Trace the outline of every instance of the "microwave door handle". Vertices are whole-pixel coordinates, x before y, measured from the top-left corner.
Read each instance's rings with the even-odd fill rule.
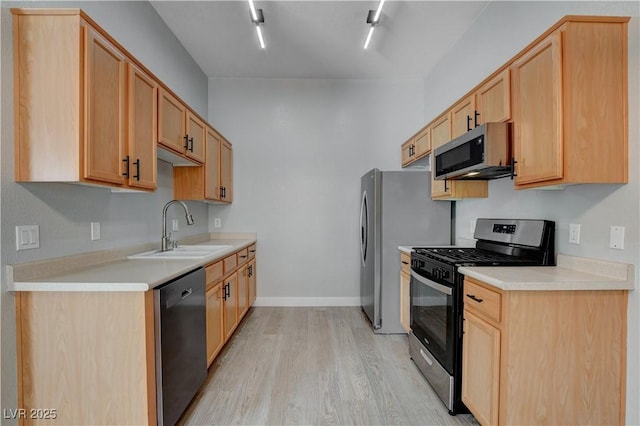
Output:
[[[411,277],[416,280],[420,283],[426,285],[439,292],[444,293],[448,295],[452,295],[452,288],[439,284],[433,281],[427,279],[418,274],[412,270],[411,273]]]

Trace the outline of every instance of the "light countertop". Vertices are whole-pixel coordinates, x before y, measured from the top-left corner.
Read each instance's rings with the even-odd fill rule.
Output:
[[[256,242],[256,238],[246,238],[215,238],[198,244],[205,245],[229,245],[230,248],[216,252],[207,257],[198,259],[120,259],[104,264],[82,268],[66,272],[42,276],[38,278],[21,281],[13,280],[13,268],[8,266],[8,291],[125,291],[129,292],[146,291],[202,266],[223,258]]]
[[[536,291],[549,290],[555,291],[566,290],[634,290],[634,276],[633,265],[628,264],[576,257],[560,254],[557,257],[557,266],[525,267],[521,266],[503,267],[461,267],[457,270],[465,275],[504,290]]]

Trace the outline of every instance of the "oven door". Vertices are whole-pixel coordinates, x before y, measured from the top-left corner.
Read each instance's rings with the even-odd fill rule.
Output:
[[[431,353],[447,371],[449,374],[453,374],[455,352],[455,328],[456,320],[455,316],[453,286],[439,283],[425,277],[412,270],[410,283],[411,295],[411,328],[414,335]]]

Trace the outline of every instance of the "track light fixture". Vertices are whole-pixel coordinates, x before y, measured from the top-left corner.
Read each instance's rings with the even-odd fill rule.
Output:
[[[264,15],[262,9],[256,9],[253,0],[248,0],[250,6],[251,20],[252,23],[255,24],[258,38],[261,49],[265,49],[266,47],[261,29],[261,25],[264,24]]]
[[[375,27],[379,22],[380,17],[383,6],[386,0],[381,0],[376,10],[369,10],[368,13],[366,22],[370,25],[370,28],[364,45],[364,49],[367,49],[371,40]]]

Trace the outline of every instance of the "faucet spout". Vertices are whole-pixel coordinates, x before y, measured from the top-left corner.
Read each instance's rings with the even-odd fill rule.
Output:
[[[190,213],[187,206],[183,201],[177,200],[171,200],[163,207],[162,228],[161,251],[166,251],[170,250],[174,248],[176,242],[171,240],[170,233],[168,237],[166,230],[166,221],[167,211],[170,206],[174,204],[178,203],[182,206],[185,211],[187,225],[192,225],[195,223],[193,217]]]

